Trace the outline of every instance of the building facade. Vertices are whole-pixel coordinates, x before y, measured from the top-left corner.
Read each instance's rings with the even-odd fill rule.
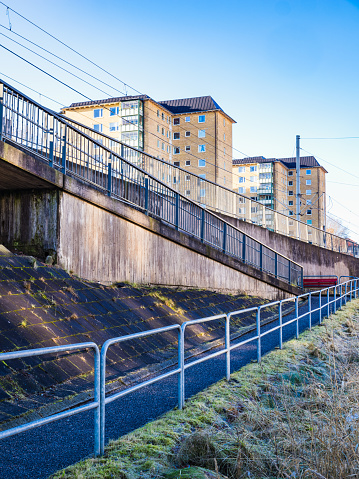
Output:
[[[104,100],[74,103],[67,107],[62,109],[62,114],[86,126],[156,157],[181,167],[191,172],[228,188],[232,188],[232,126],[235,121],[225,113],[215,101],[210,96],[172,100],[158,102],[145,95],[104,99]],[[136,163],[136,155],[130,160]]]
[[[233,190],[263,204],[268,207],[285,215],[296,217],[296,158],[267,158],[260,156],[233,160],[232,170],[233,174]],[[321,229],[325,229],[326,201],[326,182],[325,177],[326,171],[313,156],[300,157],[300,221]],[[290,234],[295,234],[293,220],[289,224],[290,228]],[[240,214],[245,214],[243,203],[240,207]]]

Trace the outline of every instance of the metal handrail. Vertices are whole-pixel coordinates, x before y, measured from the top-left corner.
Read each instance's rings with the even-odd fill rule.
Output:
[[[294,237],[299,240],[304,242],[313,244],[327,249],[349,254],[346,238],[325,231],[319,228],[307,224],[293,217],[272,209],[259,202],[239,193],[234,190],[218,184],[206,178],[202,178],[198,175],[173,164],[165,160],[146,153],[135,147],[127,144],[106,134],[95,130],[63,114],[59,115],[67,122],[75,125],[79,129],[93,137],[106,139],[110,145],[116,144],[124,150],[131,150],[139,158],[151,159],[154,163],[163,165],[167,168],[181,173],[183,177],[189,175],[197,180],[199,184],[208,184],[218,192],[222,191],[236,198],[232,204],[230,210],[223,209],[223,205],[216,204],[216,205],[207,204],[207,196],[200,202],[205,204],[208,208],[213,209],[217,212],[232,216],[246,222],[254,223],[273,231],[286,236],[293,237],[279,227],[278,215],[286,224],[286,230],[289,228],[288,221],[292,221],[297,225],[295,229],[297,233]],[[259,209],[264,208],[264,214],[256,215],[260,220],[259,222],[252,219],[249,222],[246,217],[239,215],[233,205],[234,203],[239,205],[239,198],[242,204],[249,201],[249,209],[254,205]],[[159,175],[162,170],[158,168],[155,170],[151,165],[141,166],[146,172],[150,168]],[[272,229],[266,220],[267,215],[274,216]],[[313,231],[316,233],[310,242],[308,231]],[[346,245],[346,251],[340,247],[341,243]],[[305,230],[304,236],[300,233]],[[323,239],[318,241],[318,237]],[[328,237],[331,241],[326,241]]]
[[[76,350],[93,349],[95,353],[94,356],[94,401],[84,405],[74,408],[33,421],[26,424],[11,428],[0,432],[0,440],[52,422],[90,410],[95,409],[94,424],[94,456],[100,455],[100,356],[98,346],[92,342],[86,342],[69,345],[10,352],[4,353],[0,353],[0,361],[7,361],[13,359],[38,356],[47,354],[65,352]]]
[[[302,266],[258,241],[186,197],[102,144],[69,124],[60,116],[38,104],[3,82],[0,86],[0,139],[7,140],[35,153],[50,165],[66,174],[80,179],[98,188],[112,197],[128,203],[149,215],[156,217],[180,230],[189,234],[235,258],[270,274],[290,284],[302,287],[303,270]]]
[[[346,302],[358,297],[358,277],[343,283],[316,291],[264,304],[259,306],[184,322],[182,325],[176,324],[165,327],[110,339],[103,344],[100,355],[97,345],[93,343],[85,343],[32,350],[19,351],[0,354],[0,361],[18,358],[72,350],[94,348],[95,355],[94,401],[89,404],[65,411],[24,425],[0,432],[0,439],[2,439],[42,425],[95,408],[95,455],[104,454],[105,438],[105,423],[106,405],[128,394],[165,379],[178,373],[178,408],[182,409],[185,402],[185,371],[193,366],[226,353],[226,379],[230,381],[231,371],[231,351],[251,342],[257,341],[257,361],[260,362],[262,357],[262,338],[274,332],[279,330],[279,348],[283,348],[283,329],[296,321],[296,338],[299,334],[299,320],[309,315],[309,328],[312,326],[311,317],[314,312],[319,311],[319,325],[322,321],[322,309],[327,306],[327,316],[329,316],[330,304],[333,304],[333,312],[337,312],[337,302],[340,301],[340,309],[344,300]],[[178,330],[178,344],[177,367],[168,372],[160,374],[148,380],[143,381],[106,397],[105,385],[106,381],[106,357],[108,349],[111,345],[120,343],[124,341],[142,338],[174,330]],[[192,325],[219,320],[225,320],[224,348],[219,351],[211,352],[205,356],[186,364],[184,342],[186,329]],[[248,338],[231,345],[230,328],[231,317],[256,311],[256,333]],[[261,310],[278,304],[278,320],[279,324],[263,332],[261,330]],[[295,317],[283,323],[283,303],[295,301]],[[298,299],[309,296],[308,311],[300,315],[298,309]],[[311,299],[313,295],[319,295],[319,306],[313,309]],[[327,303],[323,304],[321,299],[326,291]],[[330,293],[332,289],[334,299],[330,300]],[[249,332],[246,331],[242,336],[246,337]]]

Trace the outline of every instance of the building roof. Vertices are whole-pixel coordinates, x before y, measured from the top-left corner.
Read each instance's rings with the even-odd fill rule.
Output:
[[[82,102],[72,103],[69,107],[65,107],[64,109],[69,108],[83,107],[88,106],[104,104],[113,103],[117,103],[123,101],[140,100],[138,99],[143,100],[149,99],[151,98],[147,95],[139,95],[135,96],[130,96],[116,97],[99,100],[88,101]]]
[[[296,157],[282,158],[266,158],[262,156],[258,156],[256,157],[251,157],[240,159],[233,159],[233,165],[247,164],[252,163],[269,163],[280,162],[284,165],[289,169],[296,169]],[[309,168],[322,167],[319,163],[314,156],[304,156],[300,158],[300,167],[304,168],[311,167]]]
[[[211,111],[220,111],[226,115],[232,122],[236,122],[228,115],[227,115],[219,105],[211,96],[203,96],[199,97],[162,101],[158,102],[161,105],[169,110],[173,114],[179,114],[200,112]]]

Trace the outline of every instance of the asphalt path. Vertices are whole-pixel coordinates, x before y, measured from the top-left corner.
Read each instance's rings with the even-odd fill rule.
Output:
[[[0,479],[45,479],[55,472],[92,454],[94,445],[94,414],[92,410],[1,440],[0,445]],[[177,406],[177,379],[176,375],[139,390],[115,401],[106,406],[106,443],[111,439],[116,439],[156,418]],[[224,377],[226,364],[224,354],[187,369],[185,376],[185,387],[186,399],[216,382]],[[251,361],[257,359],[257,341],[253,341],[231,351],[231,370],[235,371]],[[262,337],[262,356],[279,345],[279,330]],[[283,342],[295,337],[296,321],[283,329]],[[307,313],[299,322],[299,331],[301,332],[309,327],[309,314]],[[279,319],[261,328],[261,334],[279,324]],[[319,323],[319,311],[312,314],[312,325]],[[294,318],[296,314],[293,312],[283,318],[283,324]],[[318,297],[312,297],[313,309],[319,307]],[[308,311],[308,303],[299,309],[300,316]],[[239,340],[247,339],[256,333],[250,332]],[[323,318],[327,313],[327,306],[322,306]],[[334,305],[330,305],[331,313]],[[327,299],[322,297],[323,303]]]

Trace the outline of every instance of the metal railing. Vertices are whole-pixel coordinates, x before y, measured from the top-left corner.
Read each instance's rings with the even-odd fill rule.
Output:
[[[4,82],[0,86],[0,140],[6,141],[33,153],[52,167],[66,174],[82,180],[112,197],[125,202],[149,215],[159,219],[174,227],[199,239],[203,243],[208,244],[239,260],[295,286],[302,287],[303,268],[297,263],[264,245],[172,188],[131,162],[123,151],[118,153],[106,146],[98,139],[93,138],[71,125],[60,116],[43,107]]]
[[[220,185],[164,160],[148,154],[132,146],[126,144],[103,133],[98,132],[74,120],[63,114],[64,120],[92,138],[140,167],[151,175],[193,201],[204,205],[212,211],[233,217],[243,221],[259,225],[277,233],[328,249],[339,252],[354,255],[355,249],[352,241],[322,230],[298,220],[293,216],[289,216],[274,210],[257,201],[224,186]]]
[[[110,339],[103,344],[100,356],[96,344],[92,343],[83,343],[67,346],[20,351],[0,354],[0,360],[6,360],[71,350],[93,348],[95,352],[95,368],[94,401],[88,404],[14,428],[0,432],[0,440],[39,426],[95,408],[95,446],[94,451],[95,455],[104,454],[105,440],[105,427],[106,405],[126,395],[175,375],[178,374],[178,408],[182,409],[185,403],[185,372],[194,366],[222,355],[226,355],[225,370],[225,378],[230,381],[231,373],[231,352],[246,344],[256,342],[257,361],[260,362],[262,357],[262,339],[272,333],[278,331],[279,339],[279,348],[283,348],[283,330],[295,322],[295,337],[299,338],[300,326],[300,320],[309,317],[309,329],[312,329],[312,315],[318,311],[319,316],[318,323],[321,324],[323,317],[330,315],[330,304],[334,313],[340,308],[349,301],[358,297],[358,277],[335,286],[289,298],[268,303],[259,306],[199,319],[186,321],[182,325],[176,324],[165,327]],[[106,361],[108,349],[111,345],[119,344],[125,341],[143,338],[176,330],[178,331],[178,349],[176,365],[171,370],[121,390],[106,397]],[[185,331],[192,326],[214,321],[225,321],[224,337],[222,341],[224,347],[218,351],[212,352],[209,344],[209,353],[202,352],[200,358],[189,360],[191,356],[186,356],[185,341]],[[253,331],[246,329],[239,335],[245,339],[238,341],[238,330],[231,338],[231,322],[233,317],[255,312],[256,319]],[[261,319],[263,309],[278,306],[278,316],[262,323]],[[288,302],[294,302],[294,317],[283,322],[283,305]],[[308,309],[299,315],[299,301],[301,299],[308,298]],[[312,297],[318,295],[318,307],[313,308]],[[271,328],[266,329],[272,322],[279,322]],[[248,337],[253,332],[255,333]]]
[[[94,409],[95,410],[94,419],[94,455],[100,455],[100,366],[100,356],[98,346],[92,342],[86,342],[69,345],[10,352],[4,353],[0,353],[0,362],[15,359],[38,356],[40,355],[53,354],[57,355],[61,352],[67,352],[77,350],[93,349],[95,353],[94,356],[94,400],[84,405],[55,414],[18,426],[0,432],[0,440],[41,426],[47,424]]]

